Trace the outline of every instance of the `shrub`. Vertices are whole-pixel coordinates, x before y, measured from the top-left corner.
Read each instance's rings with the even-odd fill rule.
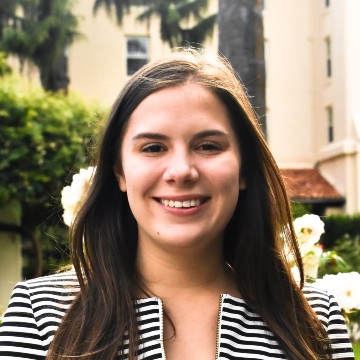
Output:
[[[325,226],[325,233],[321,237],[320,241],[327,249],[333,247],[338,239],[342,239],[345,234],[346,234],[351,238],[355,237],[360,234],[360,213],[355,215],[333,215],[323,218]]]
[[[52,248],[46,242],[50,242],[55,246],[57,241],[63,242],[67,241],[66,231],[61,219],[60,191],[71,178],[71,172],[77,172],[79,168],[87,165],[91,156],[91,151],[94,130],[99,124],[102,112],[98,106],[93,104],[86,104],[75,94],[68,95],[47,93],[40,89],[28,90],[12,77],[0,78],[0,206],[15,200],[21,204],[22,210],[22,227],[34,236],[41,239],[44,249]],[[26,263],[31,268],[31,256]],[[61,253],[65,246],[60,245]]]

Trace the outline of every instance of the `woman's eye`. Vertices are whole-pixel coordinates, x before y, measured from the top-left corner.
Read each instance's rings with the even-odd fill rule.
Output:
[[[142,152],[149,153],[155,153],[164,151],[164,147],[162,145],[158,144],[151,144],[147,145],[142,148]]]
[[[198,146],[198,148],[199,150],[208,152],[212,152],[221,150],[219,145],[218,145],[214,143],[203,143]]]

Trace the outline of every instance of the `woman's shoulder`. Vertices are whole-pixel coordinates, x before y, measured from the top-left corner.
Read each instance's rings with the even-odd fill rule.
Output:
[[[304,295],[310,303],[310,301],[317,301],[329,303],[331,301],[332,295],[330,294],[325,290],[316,287],[311,284],[305,284],[302,290]]]
[[[337,302],[332,294],[325,290],[316,287],[310,284],[305,284],[303,289],[303,293],[308,302],[313,309],[319,316],[321,319],[328,318],[334,311],[341,314],[341,311]]]
[[[45,296],[46,294],[51,297],[51,295],[56,296],[72,296],[76,294],[79,290],[79,285],[75,271],[67,271],[22,281],[16,284],[14,289],[13,296],[20,293],[26,294],[31,297],[38,296]]]
[[[79,286],[75,272],[70,271],[50,275],[22,281],[18,283],[14,288],[11,299],[0,328],[0,359],[6,359],[14,357],[24,359],[41,359],[45,358],[48,347],[66,311],[71,304],[79,290]]]
[[[79,291],[79,286],[77,277],[74,271],[69,271],[22,281],[17,283],[13,291],[7,312],[4,319],[12,314],[27,312],[32,313],[35,318],[40,317],[44,317],[55,312],[64,313],[73,301]]]
[[[69,271],[60,272],[49,275],[39,277],[23,281],[18,284],[26,285],[29,289],[33,289],[45,287],[60,288],[74,288],[78,287],[78,281],[77,276],[74,270],[67,270]]]
[[[354,359],[352,348],[349,338],[348,330],[342,314],[341,309],[337,301],[332,294],[325,290],[310,285],[304,285],[303,292],[309,303],[323,325],[328,334],[333,351],[333,359]]]

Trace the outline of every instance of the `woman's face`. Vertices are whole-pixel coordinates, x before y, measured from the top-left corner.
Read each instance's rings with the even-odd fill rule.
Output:
[[[214,244],[221,245],[224,230],[233,214],[238,200],[239,190],[245,187],[244,181],[240,177],[241,159],[238,141],[232,128],[226,107],[212,91],[200,85],[188,83],[157,91],[143,100],[131,115],[121,146],[121,166],[115,170],[121,191],[127,192],[129,204],[138,225],[138,245],[145,247],[156,246],[166,250],[207,246]]]

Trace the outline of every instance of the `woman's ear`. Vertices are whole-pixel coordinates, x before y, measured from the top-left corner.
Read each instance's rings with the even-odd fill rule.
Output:
[[[245,180],[241,175],[239,183],[239,190],[244,190],[246,188],[246,184]]]
[[[114,166],[113,170],[121,191],[125,192],[127,191],[126,180],[124,176],[122,171],[121,166],[117,165],[118,166]]]

